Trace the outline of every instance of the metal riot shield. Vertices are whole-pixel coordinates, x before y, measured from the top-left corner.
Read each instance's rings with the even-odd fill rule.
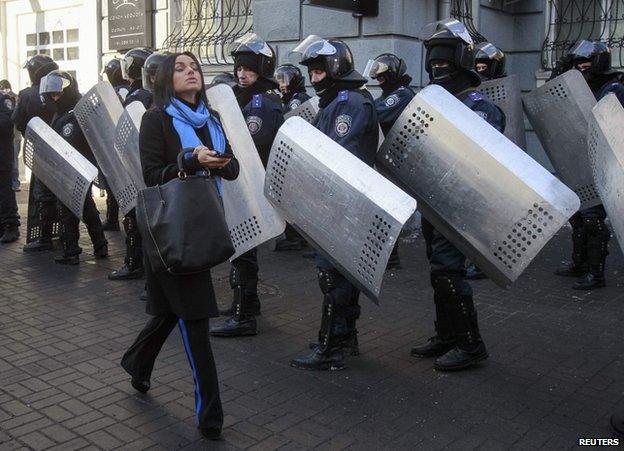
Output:
[[[39,117],[35,117],[28,122],[25,138],[24,151],[25,161],[37,178],[47,186],[50,191],[78,218],[82,218],[85,199],[98,172],[97,168],[59,135]]]
[[[296,116],[301,117],[309,123],[312,123],[317,114],[319,110],[319,96],[313,96],[308,100],[295,109],[284,114],[284,119]]]
[[[265,242],[282,234],[286,228],[284,221],[263,195],[263,189],[265,170],[248,129],[244,118],[230,86],[221,83],[205,91],[211,107],[218,112],[225,132],[233,152],[240,164],[240,170],[238,178],[233,181],[223,181],[223,198],[225,214],[231,238],[235,248],[235,253],[230,260],[234,259]]]
[[[580,72],[572,69],[522,97],[525,111],[559,178],[578,195],[581,201],[581,210],[602,203],[595,187],[587,150],[587,136],[588,122],[591,117],[591,110],[596,103],[595,98]]]
[[[406,187],[418,199],[420,212],[449,240],[499,285],[506,287],[515,281],[541,249],[579,207],[579,199],[573,192],[518,147],[444,89],[435,85],[430,85],[418,93],[401,115],[386,138],[376,159],[392,177]]]
[[[142,117],[146,110],[144,106],[141,102],[131,102],[124,110],[117,124],[115,135],[114,147],[128,173],[134,181],[137,191],[146,188],[143,176],[139,151],[139,133]],[[136,207],[136,198],[130,202],[132,208]]]
[[[292,117],[286,121],[280,129],[271,149],[264,189],[266,196],[288,222],[295,228],[346,277],[372,300],[377,303],[387,262],[404,224],[416,209],[416,201],[359,159],[300,117]]]
[[[518,78],[515,74],[506,77],[485,81],[477,88],[482,93],[502,110],[506,117],[506,125],[504,135],[522,149],[526,151],[526,137],[524,119],[520,87]]]
[[[114,148],[116,126],[123,112],[123,108],[115,91],[110,83],[103,81],[97,84],[86,93],[76,105],[74,111],[77,120],[112,191],[121,211],[125,215],[134,207],[138,190],[134,180],[125,168],[118,154]]]
[[[608,214],[620,246],[624,251],[624,109],[615,95],[611,94],[603,98],[592,110],[592,117],[589,122],[588,141],[588,152],[596,187]]]

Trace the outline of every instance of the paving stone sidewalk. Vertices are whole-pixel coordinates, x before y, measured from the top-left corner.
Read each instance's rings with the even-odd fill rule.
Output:
[[[65,267],[52,262],[57,251],[31,255],[21,253],[23,241],[0,247],[0,449],[329,449],[556,449],[576,447],[578,437],[614,437],[607,424],[613,410],[624,407],[624,345],[624,260],[615,239],[611,240],[607,288],[588,293],[571,290],[572,279],[553,277],[552,270],[569,252],[569,230],[562,229],[510,291],[501,289],[488,280],[473,283],[483,337],[491,354],[489,360],[474,370],[453,374],[434,372],[432,360],[410,358],[410,346],[432,335],[433,306],[423,240],[415,235],[403,239],[400,249],[404,269],[388,274],[379,307],[363,298],[360,325],[361,356],[348,358],[346,371],[317,373],[296,370],[289,367],[289,360],[308,351],[307,342],[315,337],[318,328],[321,298],[312,261],[302,258],[301,252],[275,253],[266,245],[260,251],[262,312],[259,336],[240,339],[212,339],[226,416],[222,442],[202,441],[195,428],[191,372],[177,331],[169,338],[156,364],[151,390],[144,396],[134,391],[118,362],[147,319],[140,297],[144,281],[111,282],[105,275],[123,263],[123,235],[109,232],[111,258],[95,261],[83,228],[83,256],[79,267]],[[227,264],[212,273],[221,305],[230,303]],[[21,213],[25,213],[26,191],[19,193]]]

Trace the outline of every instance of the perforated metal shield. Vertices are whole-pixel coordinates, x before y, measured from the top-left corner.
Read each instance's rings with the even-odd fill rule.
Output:
[[[587,136],[588,122],[591,117],[591,110],[596,103],[595,98],[580,72],[571,70],[552,80],[523,97],[524,109],[559,178],[578,195],[581,201],[581,210],[601,203],[598,193],[595,187],[587,150]]]
[[[596,187],[608,214],[620,247],[624,250],[624,114],[624,110],[614,93],[602,98],[592,110],[592,117],[589,123],[588,142],[588,152]]]
[[[123,112],[123,108],[115,91],[110,83],[103,81],[97,84],[86,93],[77,104],[74,111],[77,120],[112,191],[121,211],[125,215],[134,207],[138,190],[134,181],[126,169],[114,147],[116,126]]]
[[[223,181],[223,198],[226,220],[235,249],[235,253],[231,260],[269,240],[281,235],[285,229],[285,222],[267,200],[263,194],[265,171],[231,87],[221,84],[208,89],[206,93],[211,107],[218,112],[225,132],[233,152],[239,162],[240,170],[238,178],[233,181]]]
[[[82,218],[85,199],[93,181],[97,177],[98,169],[59,135],[39,117],[35,117],[28,122],[25,138],[24,151],[24,158],[26,165],[30,168],[37,178],[43,182],[69,210],[79,218]]]
[[[142,117],[146,110],[144,106],[141,102],[133,102],[125,108],[116,126],[114,146],[115,150],[119,156],[122,163],[133,180],[138,191],[146,187],[143,176],[139,151],[139,132]],[[130,208],[136,208],[136,198],[129,203]]]
[[[416,201],[370,167],[300,117],[294,117],[287,120],[280,129],[271,149],[265,183],[265,195],[289,223],[293,226],[346,277],[372,300],[378,302],[383,277],[389,256],[404,224],[416,209]]]
[[[518,78],[515,74],[506,77],[492,80],[484,81],[477,89],[500,108],[504,113],[506,117],[506,125],[504,135],[521,148],[526,150],[526,138],[524,116],[522,105],[521,92]]]
[[[441,87],[432,85],[419,92],[403,112],[387,136],[377,157],[379,163],[392,178],[403,185],[418,200],[421,213],[462,252],[473,261],[497,284],[506,287],[515,281],[541,249],[579,207],[579,199],[572,191],[498,131]]]
[[[302,118],[308,122],[308,123],[312,123],[317,114],[319,110],[319,96],[314,96],[308,100],[295,109],[284,114],[284,118],[286,119],[297,116]]]

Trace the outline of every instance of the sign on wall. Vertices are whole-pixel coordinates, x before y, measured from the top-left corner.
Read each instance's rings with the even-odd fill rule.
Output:
[[[137,47],[152,46],[151,13],[147,8],[147,4],[151,5],[151,0],[108,0],[108,12],[109,48],[112,50],[125,50]]]
[[[309,0],[308,3],[310,5],[342,10],[350,11],[359,16],[377,16],[379,13],[379,0]]]

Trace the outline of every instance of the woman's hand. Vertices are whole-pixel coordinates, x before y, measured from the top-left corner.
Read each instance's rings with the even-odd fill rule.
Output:
[[[230,163],[231,158],[224,158],[220,156],[217,152],[209,149],[205,146],[199,146],[194,149],[193,154],[197,155],[199,163],[205,168],[214,169],[220,169],[226,166]]]

